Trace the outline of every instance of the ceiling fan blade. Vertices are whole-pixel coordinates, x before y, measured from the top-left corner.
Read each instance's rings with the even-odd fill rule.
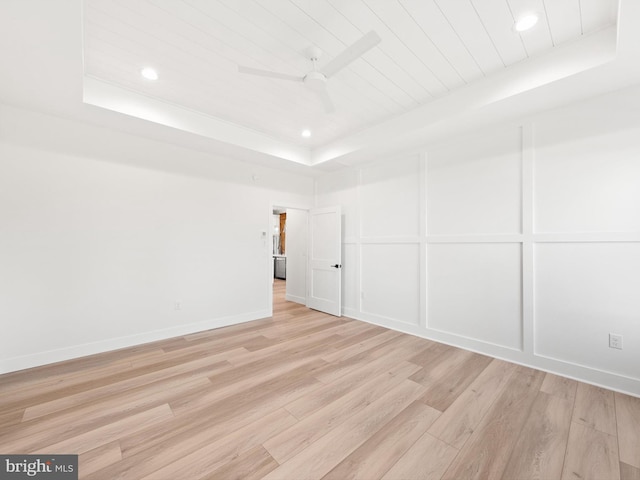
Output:
[[[333,103],[327,90],[323,88],[323,90],[316,91],[324,107],[326,113],[331,113],[335,112],[335,107]]]
[[[303,81],[303,77],[296,76],[265,70],[257,69],[249,67],[242,66],[238,66],[238,71],[241,73],[262,76],[292,81]]]
[[[350,46],[327,64],[321,71],[327,78],[333,75],[361,56],[369,50],[378,44],[381,40],[380,36],[375,31],[371,31]]]

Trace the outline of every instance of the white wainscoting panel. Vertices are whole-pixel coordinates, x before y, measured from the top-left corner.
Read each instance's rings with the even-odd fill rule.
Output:
[[[428,152],[427,175],[427,231],[429,235],[452,234],[476,234],[521,233],[521,180],[522,136],[520,127],[513,127],[496,129],[465,137],[463,142],[457,139],[457,143],[442,145]]]
[[[536,354],[627,376],[640,380],[640,254],[640,243],[557,243],[537,244],[535,248],[535,296]],[[623,350],[608,348],[609,333],[623,334]]]
[[[419,232],[419,205],[420,181],[419,183],[420,158],[416,155],[411,157],[391,162],[369,166],[362,169],[361,176],[360,198],[361,232],[362,237],[396,237],[417,236]]]
[[[322,181],[316,183],[316,193],[317,207],[321,207],[339,205],[342,207],[342,235],[344,239],[354,239],[358,234],[358,222],[357,215],[358,211],[357,190],[359,172],[354,169],[347,169],[336,174],[330,174],[323,176]]]
[[[419,282],[420,278],[419,253],[419,244],[364,244],[362,248],[361,282],[363,295],[362,302],[362,312],[368,315],[373,315],[383,319],[417,325],[419,321]]]
[[[640,136],[640,129],[632,129],[577,138],[567,136],[563,139],[558,139],[558,126],[541,124],[536,127],[536,155],[534,171],[535,183],[535,233],[595,232],[640,232],[640,145],[637,140]]]
[[[359,299],[358,276],[359,266],[358,249],[356,244],[350,243],[348,244],[343,244],[342,257],[342,303],[344,308],[353,309],[357,309],[359,305]]]
[[[516,243],[460,243],[456,244],[428,244],[427,257],[428,293],[427,297],[428,327],[434,329],[476,339],[485,342],[514,349],[522,349],[521,256],[521,243]]]

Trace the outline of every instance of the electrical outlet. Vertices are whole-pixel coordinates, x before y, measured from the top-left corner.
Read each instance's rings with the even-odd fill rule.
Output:
[[[618,349],[622,350],[623,348],[623,339],[622,335],[610,333],[609,336],[609,347],[614,349]]]
[[[179,301],[175,301],[174,304],[174,310],[181,310],[181,302]]]

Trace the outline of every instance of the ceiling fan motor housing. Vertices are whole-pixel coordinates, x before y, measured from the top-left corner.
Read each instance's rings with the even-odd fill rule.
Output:
[[[320,72],[314,71],[309,73],[305,76],[303,80],[305,85],[309,87],[312,91],[321,91],[325,89],[327,80],[326,76]]]

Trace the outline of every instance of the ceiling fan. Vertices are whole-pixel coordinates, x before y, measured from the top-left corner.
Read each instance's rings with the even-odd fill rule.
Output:
[[[298,82],[303,82],[307,87],[318,95],[328,114],[336,110],[327,90],[327,83],[328,79],[357,59],[378,44],[382,40],[375,31],[371,31],[351,45],[323,67],[320,71],[316,70],[316,63],[320,56],[321,52],[319,48],[313,47],[309,49],[309,53],[310,59],[313,64],[313,70],[302,76],[297,76],[243,66],[237,67],[240,73],[262,76]]]

